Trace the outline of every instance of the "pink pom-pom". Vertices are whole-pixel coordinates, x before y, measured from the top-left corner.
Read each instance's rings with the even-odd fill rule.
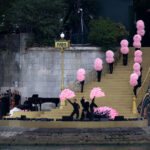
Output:
[[[102,106],[102,107],[95,108],[94,110],[94,114],[97,115],[105,115],[106,113],[106,117],[108,114],[109,119],[113,119],[114,120],[116,116],[118,116],[119,115],[117,111],[116,110],[106,106]]]
[[[120,51],[121,51],[122,54],[128,54],[129,50],[129,48],[127,47],[121,47]]]
[[[139,63],[135,63],[133,66],[133,70],[135,71],[139,71],[141,67]]]
[[[140,29],[144,29],[145,27],[143,20],[138,20],[136,24],[137,29],[139,30]]]
[[[69,89],[64,89],[59,96],[61,101],[65,101],[66,99],[70,99],[75,97],[75,93]]]
[[[142,55],[142,51],[140,50],[136,50],[134,54],[135,57],[141,57]]]
[[[135,48],[141,48],[141,42],[134,42],[133,45]]]
[[[140,42],[142,39],[140,35],[139,34],[135,34],[137,35],[134,35],[133,40],[136,42]]]
[[[141,74],[140,70],[136,71],[138,70],[134,70],[134,74],[135,72],[138,76],[138,78]]]
[[[145,30],[143,29],[139,29],[141,30],[137,30],[137,34],[141,35],[139,36],[144,36],[145,34]]]
[[[111,58],[107,57],[106,57],[106,62],[109,63],[113,63],[114,62],[114,58],[109,57]]]
[[[103,65],[102,67],[103,62],[100,58],[96,58],[94,64],[94,69],[97,71],[101,71],[103,67]]]
[[[81,70],[80,68],[77,72],[77,79],[80,83],[81,82],[85,80],[85,70],[81,68]]]
[[[102,92],[100,88],[93,88],[90,93],[90,98],[93,99],[95,97],[101,97],[105,96],[104,92]]]
[[[130,80],[138,80],[138,75],[136,73],[132,73],[130,76]]]
[[[125,39],[120,42],[121,47],[128,47],[128,41]]]
[[[106,57],[114,57],[114,52],[110,50],[106,51]]]
[[[141,64],[142,62],[142,57],[134,57],[134,62],[137,63]]]

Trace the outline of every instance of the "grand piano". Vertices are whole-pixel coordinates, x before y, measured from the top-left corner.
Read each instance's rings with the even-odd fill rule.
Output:
[[[50,102],[55,103],[56,107],[57,107],[60,101],[60,99],[58,98],[43,98],[38,96],[38,94],[34,94],[34,95],[31,96],[33,97],[29,97],[28,100],[30,104],[35,104],[35,105],[39,104],[40,106],[40,112],[41,110],[41,104],[46,102]]]

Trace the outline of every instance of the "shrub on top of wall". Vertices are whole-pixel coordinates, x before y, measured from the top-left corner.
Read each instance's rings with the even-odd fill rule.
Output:
[[[106,50],[110,49],[115,50],[115,47],[118,46],[121,40],[128,37],[129,33],[126,29],[121,23],[117,23],[113,22],[110,18],[104,19],[101,17],[98,19],[92,20],[89,24],[90,31],[89,33],[89,37],[88,37],[91,44],[94,45],[102,47],[102,50],[106,51]]]

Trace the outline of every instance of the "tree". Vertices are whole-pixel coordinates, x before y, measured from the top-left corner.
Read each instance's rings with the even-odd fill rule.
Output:
[[[12,27],[15,28],[19,28],[20,32],[27,32],[31,31],[34,33],[35,37],[35,42],[41,45],[53,45],[54,41],[60,33],[62,29],[62,24],[61,19],[64,17],[66,9],[65,11],[66,4],[62,1],[64,0],[56,0],[52,1],[48,0],[19,0],[14,3],[13,3],[11,9],[10,7],[7,19],[8,18],[7,20]]]
[[[129,34],[126,30],[124,26],[120,23],[116,23],[111,20],[112,19],[106,18],[108,19],[104,19],[101,17],[98,19],[92,20],[89,25],[90,29],[89,37],[89,41],[94,45],[101,46],[103,51],[110,49],[115,50],[116,46],[119,45],[121,39],[122,40],[123,38],[127,38]]]
[[[0,33],[7,33],[8,31],[8,26],[6,18],[7,15],[10,7],[11,7],[12,3],[13,3],[17,0],[0,0]]]

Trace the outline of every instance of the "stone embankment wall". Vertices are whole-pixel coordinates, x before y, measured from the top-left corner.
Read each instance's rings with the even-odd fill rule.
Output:
[[[2,51],[0,54],[0,82],[1,92],[3,92],[9,88],[14,89],[18,89],[21,93],[22,97],[28,97],[33,95],[31,94],[39,94],[40,97],[58,97],[61,91],[61,51],[50,47],[42,48],[37,47],[26,49],[26,41],[30,38],[26,33],[21,35],[17,36],[16,41],[12,42],[13,43],[8,43],[7,47],[7,51]],[[93,47],[72,47],[69,49],[64,51],[64,86],[66,87],[74,81],[76,80],[76,73],[79,68],[84,68],[88,72],[93,69],[94,61],[97,57],[101,58],[105,61],[105,53],[99,50],[101,48]],[[107,70],[107,67],[104,67],[104,70]],[[14,46],[18,44],[20,46]]]
[[[149,127],[145,128],[109,128],[85,129],[87,128],[81,129],[60,129],[32,128],[28,128],[0,127],[0,145],[31,145],[36,144],[34,145],[47,144],[98,144],[150,144],[150,129]]]

